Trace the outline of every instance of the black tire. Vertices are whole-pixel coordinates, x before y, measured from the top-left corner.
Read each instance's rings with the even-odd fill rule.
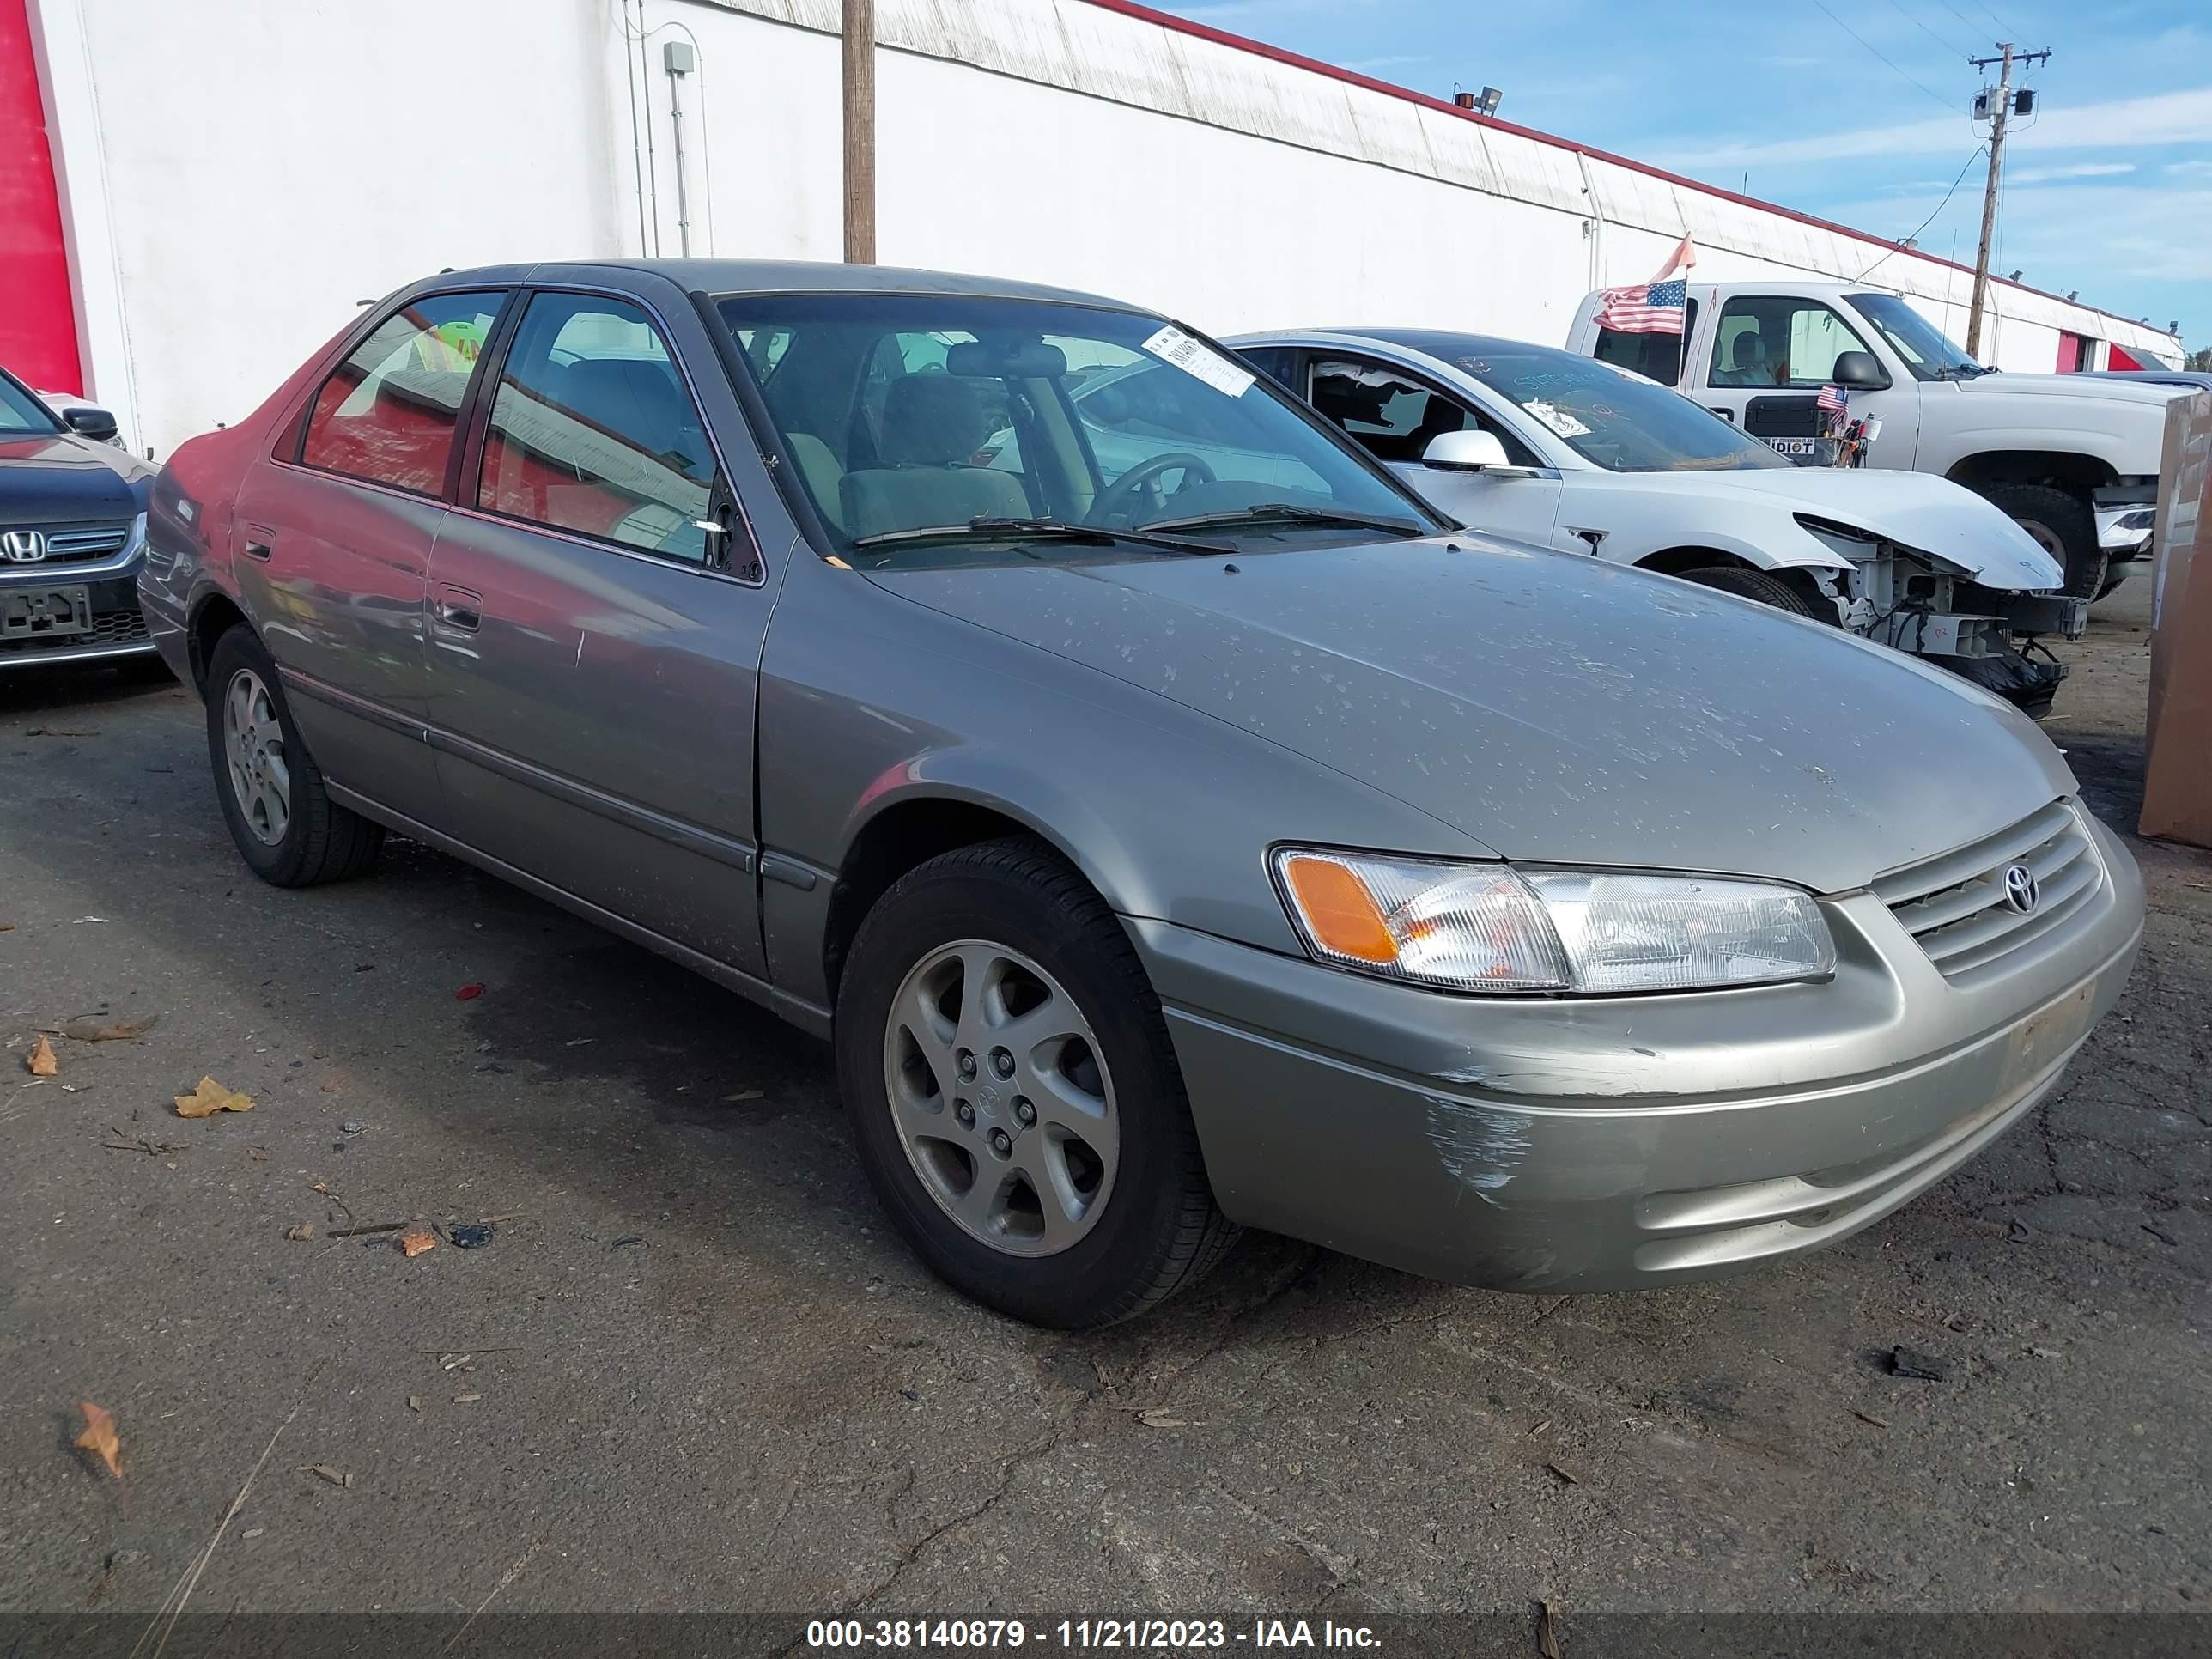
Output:
[[[1768,573],[1740,567],[1711,567],[1681,573],[1680,580],[1743,597],[1793,615],[1820,620],[1812,605],[1795,588]]]
[[[2106,590],[2110,560],[2099,544],[2094,512],[2087,498],[2052,485],[2007,483],[1990,486],[1981,492],[2049,550],[2060,556],[2066,574],[2065,593],[2094,600]]]
[[[301,887],[352,878],[370,869],[383,845],[384,828],[333,802],[289,708],[275,664],[264,645],[247,626],[235,624],[220,638],[209,659],[205,706],[210,757],[217,794],[231,835],[243,859],[259,878],[280,887]],[[225,708],[232,683],[244,671],[260,680],[280,725],[289,782],[289,814],[281,836],[272,842],[262,840],[251,827],[231,775],[225,732]]]
[[[2126,579],[2126,573],[2114,574],[2109,568],[2094,598],[2098,601],[2107,597],[2119,587]]]
[[[846,962],[836,1007],[835,1037],[839,1078],[861,1160],[879,1200],[921,1259],[944,1280],[973,1299],[1030,1324],[1060,1329],[1090,1329],[1136,1315],[1200,1278],[1224,1255],[1239,1231],[1216,1206],[1159,1003],[1121,922],[1086,883],[1040,842],[1012,837],[959,848],[924,863],[898,880],[867,914]],[[1096,1035],[1101,1059],[1114,1079],[1120,1147],[1118,1168],[1097,1221],[1074,1243],[1054,1255],[1015,1256],[980,1240],[951,1218],[924,1185],[903,1146],[885,1082],[885,1045],[892,1002],[909,972],[942,945],[967,939],[988,939],[1024,954],[1061,983]]]

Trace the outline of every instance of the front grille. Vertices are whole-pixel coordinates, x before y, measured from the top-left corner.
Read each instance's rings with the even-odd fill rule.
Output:
[[[112,647],[149,642],[151,636],[143,614],[134,606],[127,610],[94,614],[90,631],[0,641],[0,653],[18,657],[31,656],[50,652],[58,653],[98,647]]]
[[[128,541],[131,526],[127,522],[110,524],[84,524],[54,526],[46,530],[46,553],[41,564],[50,566],[58,562],[86,562],[109,558],[121,551]]]
[[[1873,888],[1947,980],[1967,985],[2032,951],[2037,954],[2062,945],[2071,923],[2084,918],[2105,885],[2103,869],[2073,802],[2056,801],[2012,828],[1963,848],[1877,879]],[[2024,915],[2008,902],[2004,873],[2015,864],[2026,866],[2035,876],[2038,895],[2034,909]]]

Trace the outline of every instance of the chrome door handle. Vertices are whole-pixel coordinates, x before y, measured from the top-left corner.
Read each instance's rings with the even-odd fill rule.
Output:
[[[477,631],[481,624],[481,596],[472,592],[457,587],[447,587],[441,591],[434,605],[434,614],[440,623],[463,631]]]

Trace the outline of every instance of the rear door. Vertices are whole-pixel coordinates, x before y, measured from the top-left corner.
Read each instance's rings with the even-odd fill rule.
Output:
[[[431,549],[447,512],[441,498],[458,457],[457,428],[484,345],[511,289],[485,289],[416,296],[385,314],[313,392],[300,419],[286,425],[270,457],[247,470],[234,509],[235,571],[244,606],[282,672],[295,719],[328,780],[408,818],[434,819],[438,796],[434,764],[425,740],[424,596]]]
[[[633,292],[549,289],[529,291],[483,390],[453,514],[438,543],[427,593],[429,718],[451,832],[480,852],[650,932],[749,973],[763,966],[755,876],[754,720],[757,671],[771,598],[698,395],[697,377],[711,376],[718,405],[736,410],[702,324],[687,306],[657,308]]]

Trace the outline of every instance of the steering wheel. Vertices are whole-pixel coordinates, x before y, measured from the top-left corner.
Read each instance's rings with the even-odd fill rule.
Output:
[[[1186,475],[1184,489],[1192,482],[1217,483],[1218,476],[1202,458],[1187,452],[1168,452],[1130,469],[1105,490],[1095,503],[1088,517],[1093,521],[1112,521],[1131,512],[1138,495],[1167,473],[1181,469]]]

